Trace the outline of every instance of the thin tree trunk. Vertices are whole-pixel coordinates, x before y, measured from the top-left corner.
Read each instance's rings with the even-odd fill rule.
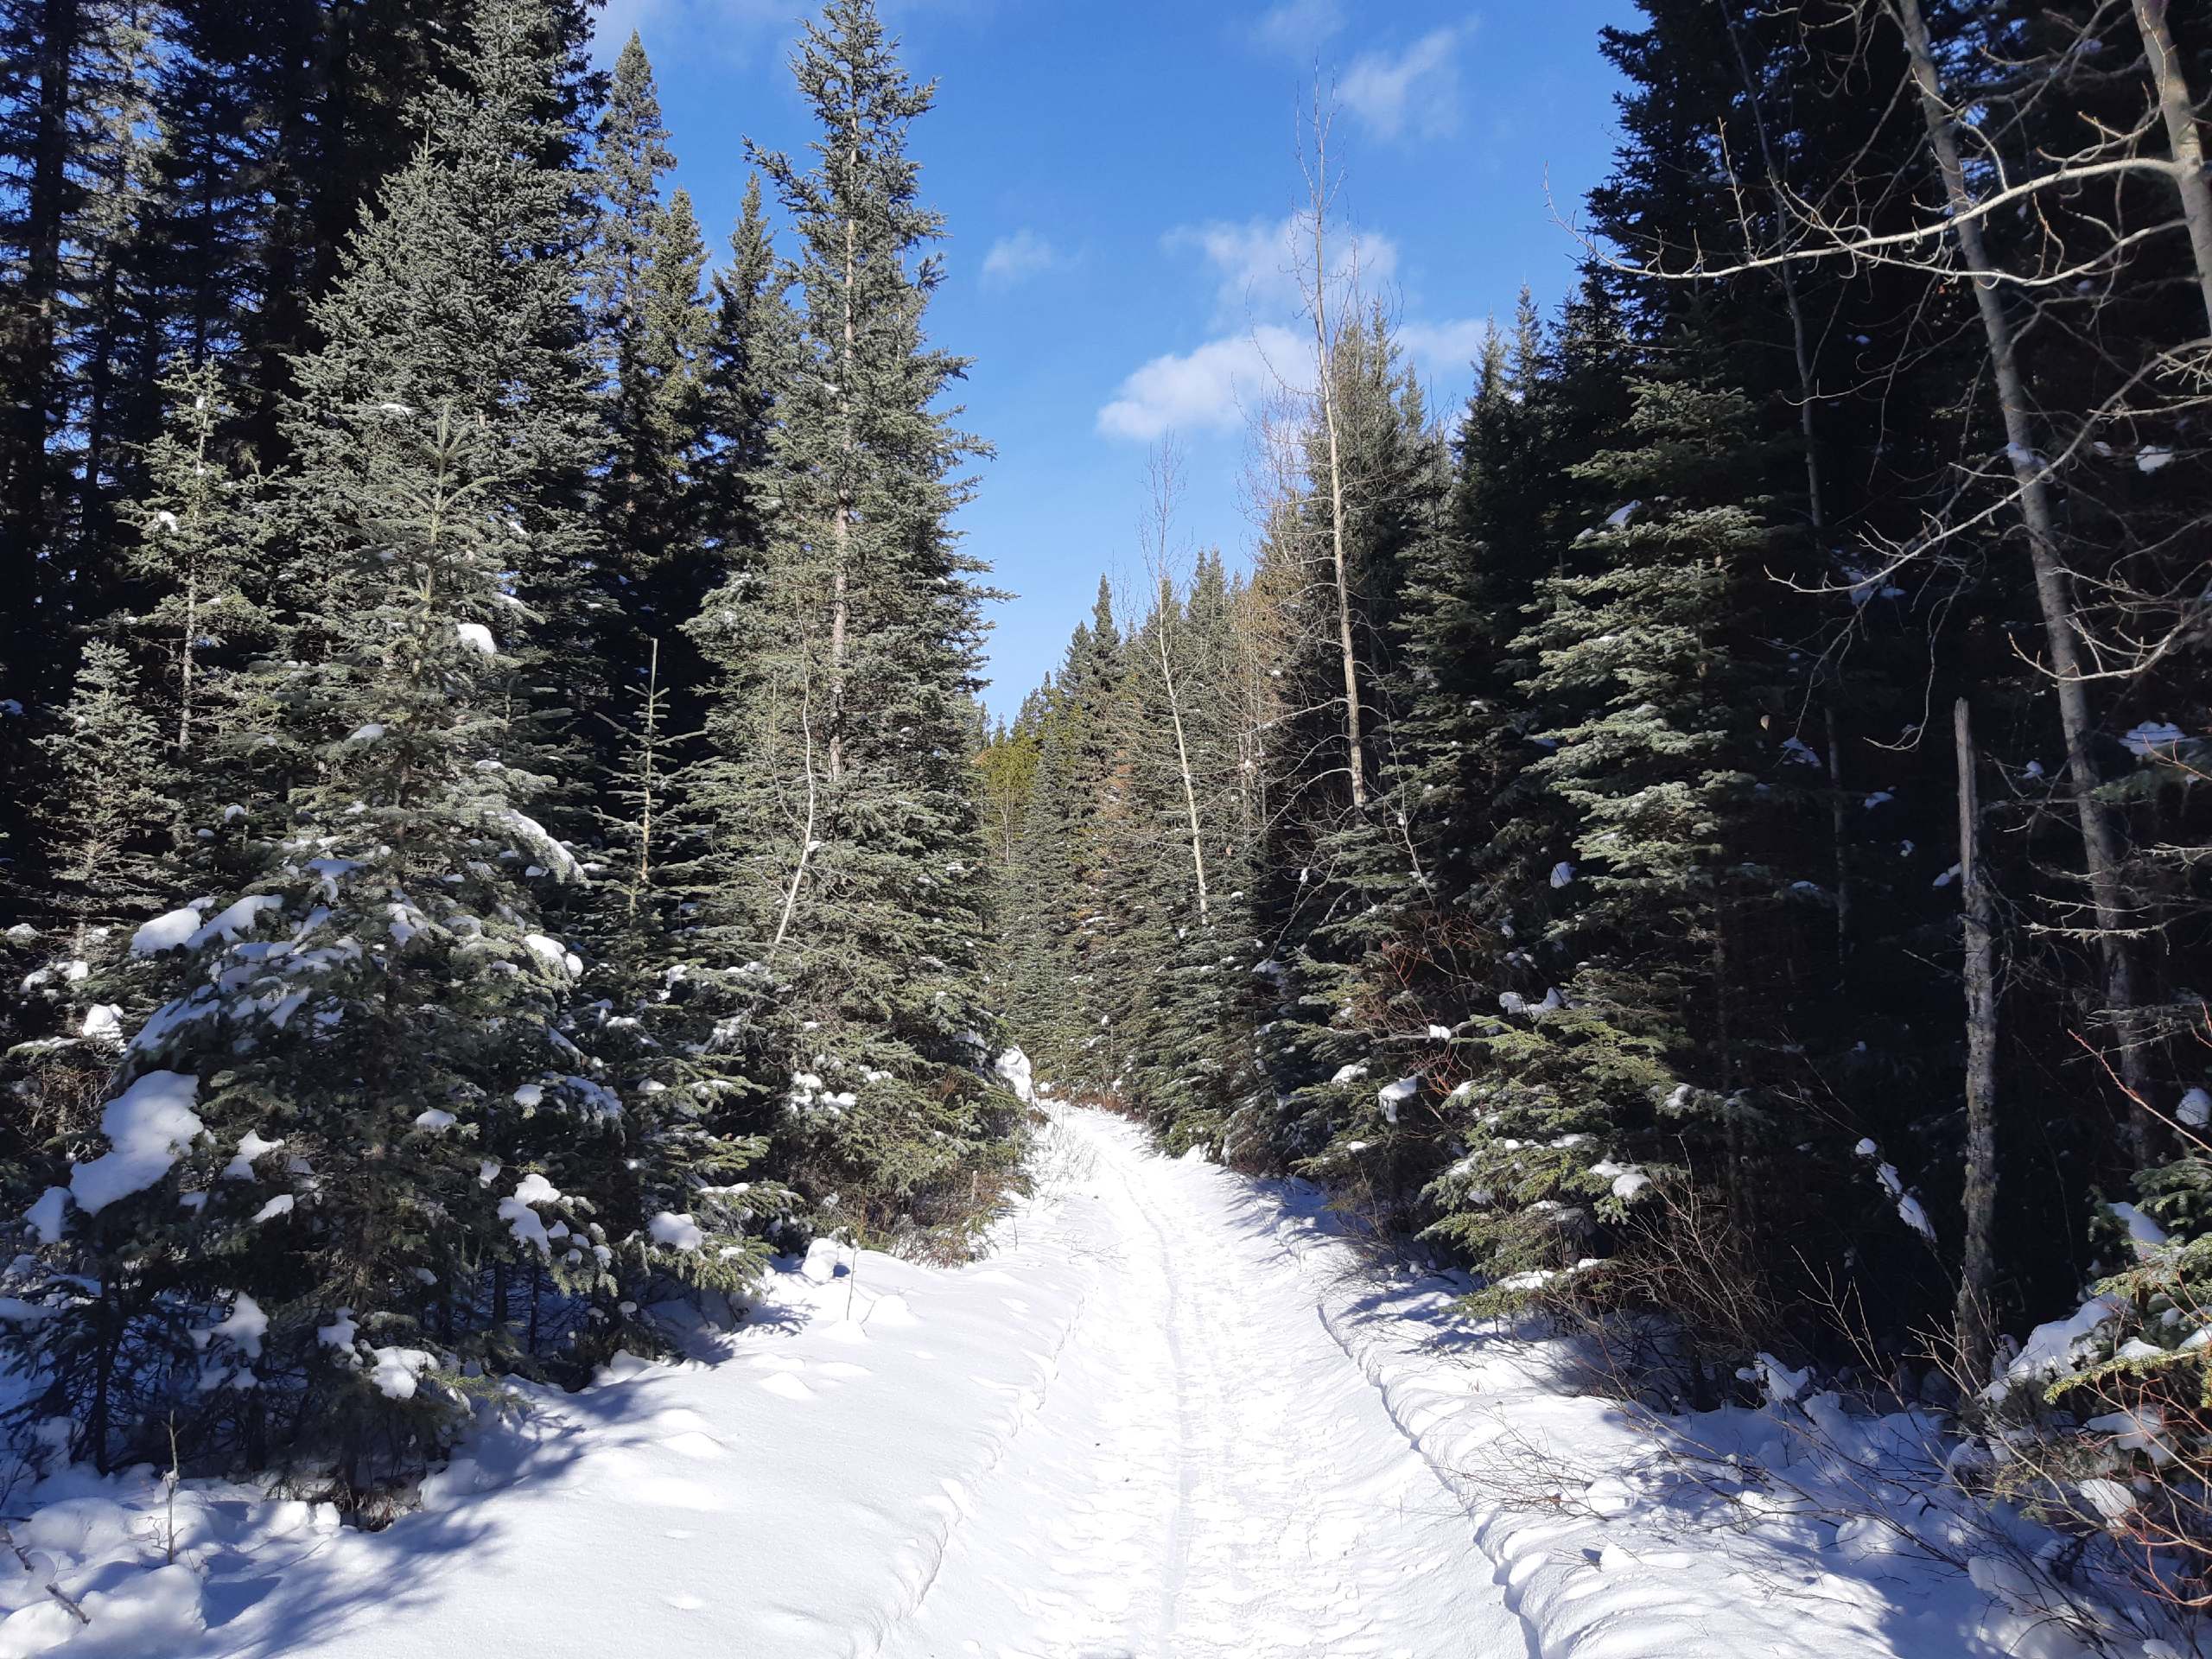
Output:
[[[1367,804],[1362,711],[1347,566],[1346,511],[1335,381],[1334,343],[1328,320],[1325,223],[1327,200],[1326,123],[1317,118],[1315,172],[1311,196],[1314,281],[1310,310],[1315,330],[1317,382],[1328,454],[1332,571],[1345,709],[1344,728],[1352,801],[1356,810],[1364,812]]]
[[[1840,986],[1847,974],[1853,940],[1853,912],[1848,849],[1850,842],[1848,817],[1840,761],[1840,730],[1834,698],[1825,700],[1823,710],[1831,804],[1831,830],[1834,849],[1836,910],[1836,941],[1838,982]]]
[[[802,717],[805,791],[805,804],[800,852],[791,877],[776,931],[767,954],[772,962],[785,942],[794,916],[796,906],[816,843],[815,836],[817,809],[817,786],[813,756],[813,736],[810,713],[803,704]]]
[[[850,474],[856,449],[851,407],[853,366],[856,334],[854,289],[857,264],[857,223],[849,216],[844,221],[845,239],[844,279],[842,290],[842,336],[838,394],[844,419],[844,467],[838,482],[839,497],[833,524],[836,563],[833,576],[831,635],[831,676],[828,768],[829,782],[834,786],[842,781],[843,765],[844,669],[849,607],[849,583],[853,501]]]
[[[1151,632],[1176,743],[1179,779],[1185,804],[1200,920],[1209,915],[1210,896],[1204,853],[1202,820],[1197,806],[1179,682],[1175,673],[1172,632],[1181,607],[1169,564],[1169,539],[1179,475],[1178,455],[1172,443],[1154,451],[1147,465],[1151,488],[1151,519],[1141,528],[1156,593],[1155,624]]]
[[[2123,1084],[2139,1101],[2149,1096],[2148,1054],[2138,1012],[2133,950],[2126,936],[2118,835],[2110,813],[2094,794],[2101,782],[2090,746],[2094,731],[2044,465],[2037,454],[2029,399],[2017,357],[2015,333],[2005,310],[1967,182],[1957,141],[1955,116],[1944,99],[1918,0],[1888,0],[1904,35],[1932,153],[1936,158],[1961,248],[1967,259],[2000,404],[2007,449],[2027,536],[2037,594],[2043,616],[2061,720],[2070,791],[2084,847],[2085,865],[2105,973],[2105,996],[2120,1029],[2120,1071]],[[2150,1157],[2152,1128],[2140,1104],[2133,1106],[2127,1122],[2128,1150],[2139,1164]]]
[[[195,656],[195,644],[198,628],[199,590],[196,572],[187,575],[185,585],[185,620],[180,645],[180,707],[177,745],[181,754],[190,752]]]
[[[635,920],[640,894],[648,887],[652,875],[651,859],[654,816],[655,760],[658,716],[658,637],[650,639],[648,689],[644,714],[645,732],[641,756],[640,802],[640,826],[639,861],[628,902],[628,918]]]
[[[105,483],[115,371],[119,257],[111,250],[104,259],[93,307],[99,321],[94,346],[86,362],[85,442],[79,494],[79,521],[87,541],[104,542],[111,531]]]
[[[1786,310],[1791,324],[1794,360],[1800,389],[1799,419],[1808,489],[1808,517],[1816,533],[1825,531],[1824,491],[1815,421],[1816,378],[1796,274],[1796,261],[1784,257],[1778,264]],[[1736,6],[1726,0],[1719,1],[1751,115],[1767,187],[1776,212],[1777,226],[1789,222],[1789,213],[1781,179],[1751,70],[1740,38]]]
[[[1711,965],[1715,1027],[1715,1051],[1727,1162],[1727,1204],[1732,1220],[1743,1226],[1749,1226],[1753,1185],[1746,1175],[1743,1128],[1735,1101],[1732,976],[1732,969],[1726,922],[1726,904],[1716,884],[1713,898]],[[1687,1007],[1681,1016],[1686,1028],[1691,1022]]]
[[[1182,791],[1185,805],[1199,915],[1202,921],[1209,915],[1209,893],[1204,854],[1201,817],[1197,805],[1179,690],[1173,673],[1165,629],[1155,630],[1158,652],[1175,736]],[[1174,602],[1172,593],[1163,593],[1163,604]]]
[[[2205,155],[2193,103],[2180,57],[2167,24],[2168,0],[2134,0],[2133,10],[2170,141],[2170,152],[2208,318],[2208,326],[2212,326],[2212,183],[2207,181]]]
[[[1965,1085],[1967,1122],[1962,1202],[1966,1237],[1954,1321],[1960,1363],[1969,1382],[1985,1382],[1993,1346],[1990,1306],[1994,1278],[1993,1224],[1996,1186],[1995,1049],[1998,1033],[1997,993],[1993,957],[1994,905],[1980,861],[1976,757],[1968,702],[1961,696],[1955,706],[1967,1057]]]

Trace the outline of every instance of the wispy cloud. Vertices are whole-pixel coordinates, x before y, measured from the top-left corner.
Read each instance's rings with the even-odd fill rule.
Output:
[[[985,285],[1007,289],[1065,264],[1065,257],[1039,233],[1026,227],[995,240],[986,255],[980,271]]]
[[[1253,38],[1262,48],[1294,58],[1310,57],[1344,27],[1345,17],[1341,0],[1284,0],[1263,13],[1253,27]]]
[[[1401,51],[1373,50],[1355,58],[1337,82],[1335,92],[1344,105],[1380,137],[1433,138],[1447,136],[1457,129],[1460,115],[1459,60],[1461,47],[1473,31],[1472,23],[1434,29]]]
[[[1198,247],[1217,276],[1217,302],[1224,319],[1254,313],[1267,315],[1294,313],[1303,302],[1302,283],[1309,283],[1313,257],[1306,218],[1294,213],[1279,220],[1218,221],[1176,228],[1163,239],[1168,248]],[[1339,229],[1331,232],[1327,246],[1330,283],[1340,287],[1355,280],[1362,287],[1389,282],[1396,270],[1399,252],[1394,240],[1376,233]]]
[[[1458,374],[1478,360],[1485,340],[1493,325],[1488,319],[1459,319],[1432,322],[1414,321],[1401,323],[1396,331],[1397,340],[1419,367],[1427,372]]]
[[[1147,362],[1124,379],[1115,398],[1099,410],[1097,429],[1106,435],[1150,443],[1171,431],[1219,431],[1235,429],[1250,409],[1307,370],[1302,340],[1287,328],[1269,323],[1244,334],[1211,340],[1186,353],[1167,353]]]
[[[639,32],[650,57],[673,59],[679,53],[704,52],[718,59],[747,59],[765,40],[790,30],[799,10],[790,0],[607,0],[594,23],[594,59],[611,65],[632,32]]]

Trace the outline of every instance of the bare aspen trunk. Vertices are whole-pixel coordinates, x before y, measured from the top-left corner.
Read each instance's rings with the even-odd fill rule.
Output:
[[[1204,854],[1201,817],[1196,804],[1192,767],[1185,737],[1179,695],[1169,660],[1169,647],[1162,632],[1158,649],[1174,731],[1183,795],[1185,805],[1199,915],[1203,921],[1209,914],[1209,893]]]
[[[1169,538],[1179,474],[1178,454],[1172,442],[1154,451],[1148,467],[1151,492],[1151,518],[1141,529],[1156,594],[1156,626],[1151,630],[1156,658],[1174,734],[1200,919],[1208,916],[1210,897],[1204,852],[1202,821],[1197,804],[1181,697],[1182,686],[1176,676],[1172,634],[1179,604],[1170,563]]]
[[[2100,781],[2090,747],[2093,728],[2044,464],[2037,454],[2028,397],[2018,361],[2014,331],[2005,310],[1966,181],[1952,111],[1944,99],[1918,0],[1888,0],[1905,38],[1927,131],[1970,275],[1997,388],[2011,465],[2027,536],[2037,594],[2044,625],[2066,753],[2069,783],[2084,846],[2085,864],[2105,972],[2107,1001],[2120,1027],[2120,1073],[2124,1084],[2139,1100],[2149,1098],[2148,1058],[2137,1014],[2134,954],[2126,937],[2118,836],[2110,814],[2094,795]],[[2150,1155],[2151,1128],[2145,1109],[2137,1103],[2127,1118],[2130,1152],[2140,1163]]]
[[[810,712],[803,709],[804,760],[805,788],[805,802],[800,849],[788,887],[776,931],[767,954],[772,962],[788,936],[797,903],[815,848],[818,797],[813,753],[814,746]]]
[[[856,334],[854,290],[857,265],[857,226],[849,216],[844,220],[845,239],[844,279],[842,290],[842,335],[838,395],[844,418],[846,468],[838,483],[839,496],[832,526],[836,556],[832,592],[830,714],[828,747],[828,780],[834,785],[842,781],[845,691],[843,679],[849,607],[849,581],[853,505],[850,471],[856,446],[851,412],[853,365]],[[814,786],[810,771],[810,796]]]
[[[2180,58],[2166,22],[2169,0],[2134,0],[2133,9],[2168,135],[2175,181],[2180,196],[2209,327],[2212,324],[2212,183],[2207,181],[2205,155],[2193,103]]]
[[[1968,701],[1961,696],[1955,704],[1960,855],[1967,1052],[1965,1088],[1967,1122],[1962,1203],[1965,1237],[1954,1326],[1961,1368],[1971,1383],[1985,1382],[1993,1348],[1990,1302],[1994,1280],[1993,1224],[1996,1186],[1995,1051],[1998,1031],[1997,991],[1993,967],[1993,904],[1979,856],[1979,812],[1975,751]]]
[[[650,643],[648,688],[645,706],[640,786],[640,833],[638,866],[628,902],[628,918],[635,920],[639,895],[650,884],[656,777],[654,772],[658,716],[658,645],[657,636]]]
[[[188,575],[185,586],[185,624],[180,647],[180,703],[177,745],[180,752],[189,751],[191,739],[191,721],[194,671],[194,645],[198,625],[198,585],[195,575]]]
[[[1352,800],[1355,809],[1363,811],[1367,804],[1361,701],[1347,569],[1345,497],[1336,397],[1334,343],[1328,320],[1325,223],[1327,202],[1326,122],[1317,119],[1315,171],[1311,195],[1314,283],[1310,309],[1315,329],[1317,383],[1328,455],[1332,569],[1345,708],[1344,727]]]
[[[1841,766],[1839,726],[1833,696],[1825,702],[1823,709],[1831,807],[1830,814],[1835,880],[1837,967],[1840,984],[1847,970],[1852,945],[1853,910],[1848,856],[1849,828]]]

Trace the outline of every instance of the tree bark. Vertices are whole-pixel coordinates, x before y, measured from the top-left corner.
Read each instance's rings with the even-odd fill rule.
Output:
[[[1994,1278],[1994,1205],[1997,1180],[1995,1053],[1998,1029],[1997,991],[1993,963],[1994,906],[1980,861],[1976,757],[1968,702],[1961,696],[1954,704],[1967,1052],[1965,1086],[1967,1125],[1962,1198],[1965,1230],[1961,1270],[1955,1306],[1955,1327],[1960,1364],[1968,1382],[1986,1382],[1993,1347],[1990,1304]]]
[[[1962,253],[1966,256],[2000,404],[2006,447],[2027,537],[2036,592],[2043,618],[2060,714],[2069,782],[2082,838],[2108,1005],[2120,1029],[2119,1069],[2123,1084],[2139,1100],[2149,1098],[2148,1055],[2139,1018],[2134,957],[2126,930],[2118,834],[2111,815],[2095,794],[2101,780],[2090,747],[2094,731],[2044,464],[2037,455],[2027,391],[2018,359],[2015,333],[2003,303],[1967,182],[1952,110],[1945,100],[1918,0],[1887,0],[1904,36],[1927,131]],[[2135,1104],[2127,1118],[2128,1150],[2139,1165],[2149,1159],[2153,1133],[2145,1110]]]
[[[818,793],[814,759],[814,741],[810,712],[803,702],[802,714],[805,802],[799,855],[788,885],[776,931],[768,950],[768,960],[772,962],[787,938],[795,913],[797,903],[816,847]]]
[[[1209,893],[1204,854],[1201,817],[1198,809],[1178,683],[1173,672],[1170,646],[1164,626],[1155,630],[1156,646],[1177,746],[1180,781],[1186,812],[1199,916],[1202,921],[1209,915]],[[1176,602],[1172,590],[1163,586],[1162,607]]]
[[[1334,342],[1328,320],[1325,223],[1327,202],[1326,124],[1317,119],[1315,172],[1311,200],[1314,283],[1310,309],[1315,332],[1317,385],[1327,448],[1332,572],[1345,709],[1344,728],[1352,804],[1363,813],[1368,801],[1363,753],[1363,714],[1349,588],[1345,499],[1336,395]]]
[[[2207,181],[2204,148],[2183,68],[2167,23],[2168,0],[2134,0],[2133,9],[2170,142],[2170,152],[2209,327],[2212,327],[2212,181]]]
[[[1173,443],[1154,453],[1149,464],[1152,498],[1150,522],[1143,527],[1155,589],[1157,609],[1152,639],[1175,739],[1199,915],[1202,922],[1209,916],[1210,895],[1204,852],[1202,819],[1197,804],[1181,697],[1182,685],[1175,674],[1173,629],[1181,607],[1169,563],[1169,537],[1179,467]]]
[[[827,761],[828,781],[833,788],[842,781],[844,750],[844,670],[849,607],[849,579],[853,505],[851,472],[858,449],[851,405],[856,329],[854,288],[857,267],[857,225],[849,214],[844,219],[845,258],[842,293],[842,333],[838,396],[844,423],[844,466],[838,480],[838,499],[832,526],[836,563],[833,576],[830,702]]]

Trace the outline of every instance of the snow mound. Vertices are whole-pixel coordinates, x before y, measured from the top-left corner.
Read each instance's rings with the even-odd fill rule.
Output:
[[[1417,1078],[1405,1077],[1386,1085],[1377,1091],[1377,1103],[1385,1121],[1394,1125],[1397,1123],[1399,1111],[1403,1103],[1412,1099],[1418,1093],[1419,1083]]]
[[[995,1066],[995,1073],[1024,1104],[1034,1103],[1033,1065],[1024,1052],[1017,1047],[1008,1049],[998,1057]]]
[[[129,950],[133,957],[143,957],[184,946],[202,925],[200,910],[186,907],[170,911],[141,925],[134,933]]]
[[[682,1252],[696,1252],[705,1243],[705,1234],[690,1215],[663,1211],[653,1216],[649,1224],[649,1231],[655,1243]]]

